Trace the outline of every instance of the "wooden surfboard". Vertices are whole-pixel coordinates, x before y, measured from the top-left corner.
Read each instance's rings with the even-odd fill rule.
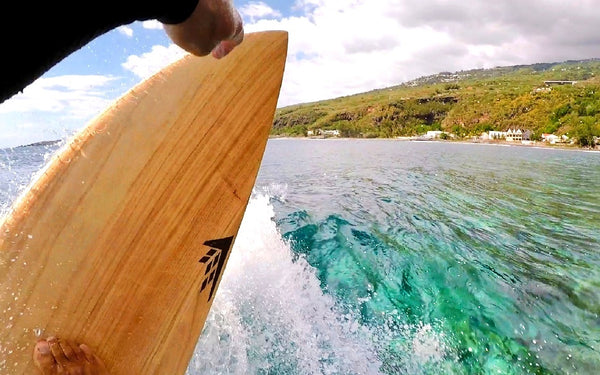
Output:
[[[287,49],[287,32],[265,32],[247,35],[245,41],[223,60],[187,56],[132,89],[92,122],[56,155],[44,172],[17,201],[2,223],[0,231],[0,374],[35,374],[37,370],[31,358],[37,334],[60,337],[89,345],[106,364],[111,374],[183,374],[192,355],[216,291],[251,193],[270,131],[281,84]]]

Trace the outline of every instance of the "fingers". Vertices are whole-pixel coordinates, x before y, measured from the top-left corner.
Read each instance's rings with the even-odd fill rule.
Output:
[[[198,0],[198,4],[193,12],[184,22],[173,25],[165,24],[164,28],[169,37],[179,46],[189,52],[196,55],[201,56],[212,53],[214,57],[221,58],[228,54],[232,50],[243,41],[244,35],[243,24],[242,19],[239,13],[233,6],[229,0]]]
[[[234,32],[232,36],[228,39],[221,41],[212,51],[212,56],[218,59],[222,58],[231,52],[237,45],[241,44],[244,38],[244,34],[243,23],[238,11],[234,10],[235,13],[234,18]]]

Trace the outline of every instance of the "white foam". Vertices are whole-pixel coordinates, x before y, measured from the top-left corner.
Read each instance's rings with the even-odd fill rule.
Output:
[[[385,323],[378,327],[366,328],[351,315],[340,312],[333,298],[323,293],[313,268],[302,258],[294,259],[291,248],[278,231],[273,220],[274,212],[268,196],[258,195],[251,199],[204,330],[188,369],[187,375],[214,374],[246,374],[265,373],[290,374],[379,374],[381,370],[390,373],[424,374],[450,365],[458,360],[451,344],[452,339],[443,333],[438,325],[420,323],[408,325],[399,318],[396,310],[390,312]],[[275,200],[286,194],[281,186],[277,186]]]
[[[350,317],[337,313],[333,299],[323,293],[312,268],[301,258],[293,261],[291,249],[278,232],[272,219],[274,215],[268,196],[256,196],[251,199],[205,328],[189,367],[188,374],[248,374],[266,372],[270,373],[321,374],[377,374],[381,364],[372,345],[369,331]]]
[[[412,351],[417,357],[418,362],[422,363],[431,362],[438,362],[442,360],[447,351],[443,336],[435,332],[430,324],[424,324],[419,326],[416,333],[413,338],[412,343]]]

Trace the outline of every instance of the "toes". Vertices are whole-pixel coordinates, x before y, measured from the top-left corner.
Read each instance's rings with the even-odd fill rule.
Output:
[[[63,339],[59,339],[52,337],[45,340],[39,340],[34,347],[33,358],[34,362],[44,375],[70,374],[107,375],[108,373],[104,364],[91,350],[86,344],[75,345],[71,342]]]
[[[88,362],[93,365],[103,369],[105,368],[105,366],[101,359],[95,355],[87,345],[83,344],[79,346]]]
[[[55,361],[59,364],[57,365],[64,367],[64,366],[68,361],[68,359],[63,351],[63,350],[57,338],[52,337],[47,339],[51,351]]]
[[[79,345],[73,345],[71,342],[71,347],[76,357],[79,361],[83,361],[86,360],[85,354],[84,353],[81,349]]]
[[[77,362],[83,359],[82,353],[81,349],[77,346],[68,341],[63,339],[59,339],[59,344],[62,351],[67,359],[68,360],[72,362]]]
[[[87,361],[90,362],[94,361],[94,355],[90,348],[86,345],[84,344],[82,344],[79,346],[83,353]]]
[[[41,340],[36,343],[34,348],[33,359],[37,367],[41,370],[43,374],[50,373],[57,365],[52,354],[51,349],[49,343],[45,340]]]

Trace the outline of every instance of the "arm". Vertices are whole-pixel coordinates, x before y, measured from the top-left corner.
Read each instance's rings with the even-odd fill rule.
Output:
[[[107,0],[92,2],[84,2],[77,0],[58,0],[54,1],[29,2],[21,1],[13,2],[10,9],[0,6],[8,16],[0,24],[0,31],[4,44],[3,68],[0,74],[0,103],[20,91],[69,54],[80,48],[96,37],[114,28],[137,20],[158,19],[165,25],[165,29],[173,41],[188,51],[197,55],[205,55],[215,48],[213,55],[218,58],[223,56],[243,40],[243,30],[241,18],[229,0]]]

